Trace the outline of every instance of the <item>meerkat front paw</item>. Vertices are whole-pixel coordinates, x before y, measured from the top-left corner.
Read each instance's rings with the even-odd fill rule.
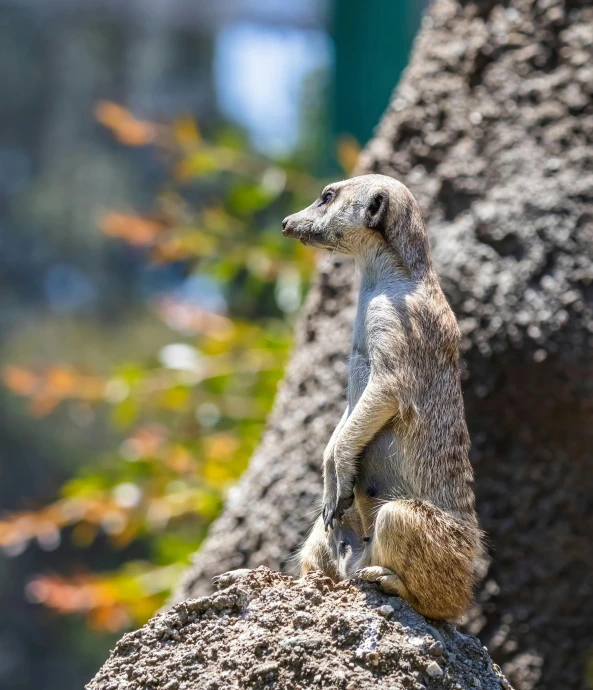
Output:
[[[211,582],[215,589],[220,590],[227,588],[236,583],[240,579],[250,573],[252,569],[242,568],[244,569],[239,569],[228,571],[212,578]]]
[[[342,492],[341,488],[338,484],[333,491],[326,489],[323,502],[323,507],[322,511],[323,519],[326,530],[333,527],[334,520],[340,521],[345,511],[350,508],[354,501],[354,494],[352,490]]]

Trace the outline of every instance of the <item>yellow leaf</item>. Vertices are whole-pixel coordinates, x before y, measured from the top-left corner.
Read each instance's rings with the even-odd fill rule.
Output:
[[[361,149],[360,146],[354,137],[350,135],[344,135],[339,139],[337,147],[337,153],[338,161],[343,169],[347,174],[351,174],[357,164]]]
[[[196,120],[190,116],[186,116],[178,119],[174,124],[173,128],[176,140],[181,148],[190,148],[198,144],[201,138]]]

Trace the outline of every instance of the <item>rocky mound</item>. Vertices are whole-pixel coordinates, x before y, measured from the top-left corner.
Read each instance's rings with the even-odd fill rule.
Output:
[[[88,686],[87,690],[216,690],[224,688],[272,688],[276,690],[314,688],[353,690],[381,687],[397,690],[449,689],[454,690],[498,690],[511,687],[475,637],[460,633],[450,624],[429,624],[400,598],[382,595],[373,584],[346,582],[336,584],[318,572],[298,581],[262,567],[249,572],[235,583],[210,596],[185,601],[158,615],[141,629],[123,637],[104,666]]]

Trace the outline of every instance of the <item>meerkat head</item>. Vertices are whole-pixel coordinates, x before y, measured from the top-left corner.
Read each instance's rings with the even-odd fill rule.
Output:
[[[382,249],[390,249],[411,271],[421,265],[430,263],[428,244],[425,228],[418,205],[407,187],[393,178],[383,175],[369,174],[326,185],[317,201],[301,211],[285,218],[282,224],[284,236],[298,239],[305,244],[359,257],[375,255]]]

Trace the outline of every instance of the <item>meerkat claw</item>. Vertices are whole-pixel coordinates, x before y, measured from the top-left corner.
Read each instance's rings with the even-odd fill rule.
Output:
[[[353,493],[343,497],[338,497],[335,505],[324,505],[322,510],[323,520],[326,531],[329,529],[333,529],[334,521],[341,523],[345,512],[350,508],[354,501],[354,495]]]
[[[329,511],[326,506],[324,506],[322,511],[323,521],[325,529],[326,533],[330,527],[330,515]]]
[[[326,532],[330,529],[333,529],[334,520],[341,519],[337,515],[337,509],[329,506],[324,506],[323,511],[323,519]]]

